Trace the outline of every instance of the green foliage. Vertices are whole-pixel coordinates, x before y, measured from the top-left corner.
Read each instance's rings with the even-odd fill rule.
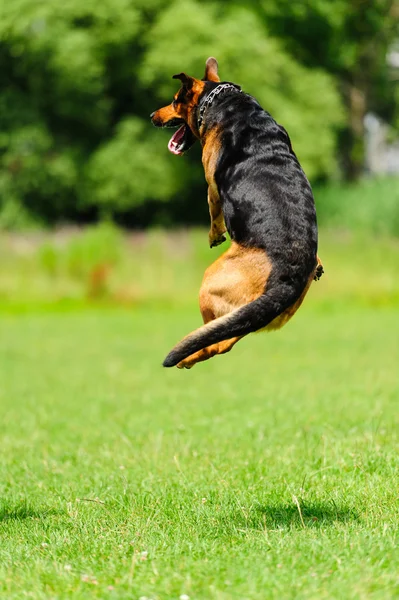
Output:
[[[382,66],[387,46],[393,35],[393,17],[382,0],[361,10],[363,17],[359,25],[357,2],[318,0],[295,2],[233,3],[163,0],[110,0],[81,2],[77,0],[0,0],[0,226],[10,228],[33,222],[88,221],[104,216],[128,220],[129,224],[138,225],[191,217],[180,208],[204,202],[204,184],[196,150],[180,160],[166,152],[167,135],[150,127],[149,112],[169,102],[176,86],[170,75],[183,70],[202,77],[205,59],[213,53],[219,60],[222,77],[240,83],[247,92],[252,94],[288,129],[296,151],[309,177],[315,181],[337,175],[337,143],[340,130],[347,125],[350,115],[342,109],[346,99],[341,83],[362,72],[372,85],[371,101],[385,114],[393,115],[395,89]],[[363,147],[356,143],[349,151],[350,160],[361,160]],[[192,209],[191,220],[198,219],[198,211]],[[373,35],[380,27],[382,35]],[[376,40],[369,49],[368,40]]]
[[[62,275],[85,281],[96,268],[103,267],[112,267],[120,261],[123,245],[122,233],[112,225],[104,223],[95,227],[88,228],[78,235],[72,236],[66,242],[58,244],[47,242],[40,246],[38,252],[39,265],[52,277]]]
[[[364,165],[364,130],[363,123],[366,112],[372,110],[388,121],[394,121],[399,86],[397,73],[391,73],[387,61],[387,54],[399,37],[399,15],[397,2],[390,0],[374,0],[366,3],[361,0],[308,0],[301,2],[289,0],[263,0],[259,12],[269,23],[275,34],[284,38],[290,51],[309,67],[323,68],[333,75],[339,86],[345,110],[344,131],[340,138],[341,165],[346,176],[357,178],[362,174]]]
[[[32,206],[39,215],[48,217],[61,215],[67,211],[78,182],[78,164],[69,148],[60,153],[54,148],[51,133],[42,125],[27,125],[0,136],[0,141],[3,151],[0,157],[0,196],[3,200],[0,213],[0,223],[6,226],[9,219],[10,205],[21,206],[26,211]]]
[[[136,206],[145,203],[147,199],[167,200],[177,192],[184,181],[179,176],[178,169],[173,166],[178,164],[168,159],[165,141],[155,130],[148,131],[148,124],[137,118],[129,118],[120,122],[113,138],[94,152],[87,165],[87,201],[97,206],[106,208],[109,214],[116,210],[127,210],[132,204]]]
[[[342,185],[337,184],[315,189],[315,194],[319,224],[348,231],[367,232],[374,234],[399,237],[399,188],[397,178],[383,179],[365,180],[355,185]]]
[[[122,99],[128,101],[133,94],[134,64],[132,57],[141,26],[139,9],[126,0],[81,3],[75,0],[43,2],[35,0],[16,0],[16,2],[1,1],[2,17],[0,24],[0,63],[2,67],[3,91],[0,96],[2,134],[0,149],[1,196],[0,205],[1,212],[10,200],[28,208],[32,213],[51,221],[82,216],[93,203],[89,180],[85,173],[87,163],[100,144],[112,136],[114,123],[119,121],[122,112],[118,104]],[[134,205],[133,195],[129,201]]]

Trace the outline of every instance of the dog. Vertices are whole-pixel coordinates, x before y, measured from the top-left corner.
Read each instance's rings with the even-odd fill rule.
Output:
[[[315,206],[311,187],[292,148],[288,134],[256,100],[234,83],[220,81],[217,60],[211,56],[206,62],[205,77],[200,80],[182,73],[172,76],[182,83],[171,104],[152,113],[150,117],[156,127],[179,127],[168,143],[169,150],[176,155],[184,154],[198,139],[202,146],[202,160],[208,188],[208,200],[211,223],[208,242],[211,248],[224,242],[226,230],[231,238],[231,247],[206,270],[200,291],[200,307],[204,325],[187,336],[170,351],[162,364],[167,367],[189,368],[216,355],[227,353],[243,337],[252,332],[280,328],[292,317],[301,304],[313,280],[319,279],[323,272],[323,266],[317,254],[318,236]]]

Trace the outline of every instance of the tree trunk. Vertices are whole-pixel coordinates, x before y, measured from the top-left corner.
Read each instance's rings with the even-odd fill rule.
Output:
[[[341,148],[342,154],[344,175],[347,180],[356,180],[362,175],[364,168],[365,156],[364,119],[367,109],[366,94],[360,85],[353,83],[349,83],[346,87],[344,95],[349,117],[348,127],[343,136]]]

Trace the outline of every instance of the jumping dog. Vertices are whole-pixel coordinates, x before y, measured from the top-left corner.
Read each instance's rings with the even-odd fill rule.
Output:
[[[196,363],[227,352],[244,336],[252,332],[280,328],[292,317],[301,304],[313,279],[319,279],[324,270],[317,254],[318,236],[314,199],[310,185],[292,148],[288,134],[256,100],[234,83],[219,81],[217,60],[211,57],[206,62],[205,77],[200,80],[182,73],[172,76],[182,83],[171,104],[151,113],[152,123],[157,127],[179,127],[168,143],[169,150],[176,155],[184,154],[198,139],[202,146],[202,158],[208,189],[208,200],[211,222],[209,237],[210,248],[224,243],[226,230],[231,238],[231,247],[206,270],[200,291],[200,307],[204,325],[187,336],[170,351],[162,364],[166,367],[190,368]]]

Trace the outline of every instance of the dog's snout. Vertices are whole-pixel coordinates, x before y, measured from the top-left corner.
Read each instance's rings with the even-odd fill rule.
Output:
[[[155,111],[151,113],[150,118],[152,122],[152,124],[156,127],[161,127],[163,126],[163,122],[158,113],[158,111]]]

